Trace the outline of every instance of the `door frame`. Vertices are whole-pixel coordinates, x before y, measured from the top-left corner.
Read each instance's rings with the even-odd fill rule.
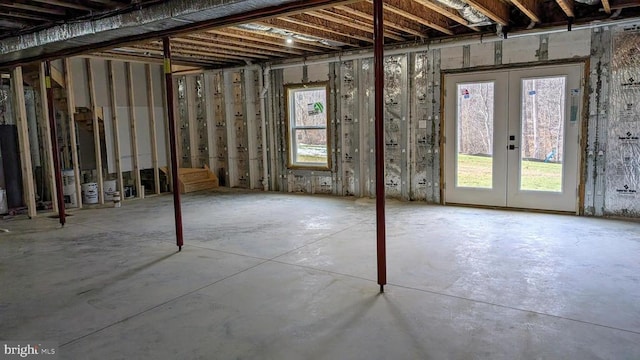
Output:
[[[495,208],[517,210],[523,210],[535,212],[568,213],[578,215],[584,215],[585,181],[586,175],[584,171],[586,158],[583,154],[587,146],[587,121],[589,114],[589,97],[588,89],[590,78],[590,57],[581,57],[580,58],[566,59],[538,62],[480,66],[471,68],[446,69],[441,71],[440,78],[441,89],[440,94],[440,134],[439,138],[440,144],[439,148],[440,154],[439,158],[440,164],[440,205],[460,205],[485,208]],[[578,152],[576,182],[576,206],[575,211],[565,211],[549,210],[473,204],[467,204],[451,202],[447,202],[446,195],[446,189],[448,185],[446,179],[447,164],[446,160],[446,145],[445,141],[447,129],[446,118],[446,109],[447,105],[445,101],[446,87],[445,79],[447,75],[482,73],[522,70],[532,70],[536,68],[559,66],[564,65],[582,65],[583,69],[579,83],[582,96],[578,119]]]

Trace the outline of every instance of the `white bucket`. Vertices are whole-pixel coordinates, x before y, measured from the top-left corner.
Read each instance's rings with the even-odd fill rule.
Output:
[[[94,204],[98,203],[98,188],[97,183],[86,183],[81,186],[83,198],[83,203],[86,204]]]
[[[72,195],[76,193],[75,181],[75,177],[74,170],[63,170],[62,172],[63,184],[63,195]]]
[[[105,180],[103,185],[104,187],[104,200],[107,201],[112,201],[113,199],[113,194],[116,190],[116,180]]]

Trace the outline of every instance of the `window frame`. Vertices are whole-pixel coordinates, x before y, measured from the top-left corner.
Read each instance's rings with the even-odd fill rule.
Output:
[[[312,83],[289,84],[284,86],[285,94],[285,107],[287,150],[287,168],[292,169],[315,170],[331,170],[332,163],[331,158],[332,154],[331,147],[331,134],[330,125],[331,123],[329,98],[330,90],[329,82],[310,82]],[[295,124],[295,118],[292,107],[295,102],[295,94],[301,90],[325,90],[325,112],[326,116],[325,126],[300,126]],[[295,161],[295,156],[297,152],[297,148],[298,142],[295,135],[298,130],[322,130],[325,130],[327,139],[326,144],[327,160],[326,164],[298,162]]]

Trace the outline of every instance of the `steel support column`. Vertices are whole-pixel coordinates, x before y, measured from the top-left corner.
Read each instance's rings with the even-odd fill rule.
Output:
[[[46,90],[46,94],[42,94],[46,97],[46,103],[49,121],[51,142],[51,148],[53,159],[53,169],[55,177],[55,181],[57,198],[59,222],[64,227],[66,220],[65,204],[63,191],[63,187],[61,167],[61,163],[59,157],[59,149],[55,114],[54,107],[53,91],[51,77],[51,66],[49,61],[45,62],[44,70]],[[74,180],[79,182],[79,179]]]
[[[176,231],[176,243],[180,252],[183,245],[183,235],[181,205],[178,175],[178,166],[176,130],[174,107],[174,97],[172,73],[170,41],[169,37],[163,37],[164,63],[164,69],[166,89],[166,99],[169,130],[170,162],[172,182],[172,187],[174,202],[175,223]]]
[[[384,139],[384,47],[383,6],[383,0],[374,0],[374,65],[375,87],[375,152],[376,174],[376,223],[377,245],[377,271],[378,283],[380,286],[380,292],[384,292],[384,286],[386,283],[386,235],[385,212],[385,181],[384,177],[385,163],[384,148],[385,144]]]

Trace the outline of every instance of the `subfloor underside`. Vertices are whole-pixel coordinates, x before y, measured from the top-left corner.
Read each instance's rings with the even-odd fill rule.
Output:
[[[175,247],[172,196],[163,196],[125,202],[122,208],[100,208],[75,211],[64,228],[50,218],[0,220],[0,227],[10,231],[0,234],[0,340],[34,340],[58,342],[60,359],[577,359],[640,359],[640,223],[606,219],[442,206],[388,201],[387,208],[388,285],[382,295],[376,282],[375,200],[221,190],[183,196],[185,245],[181,253]]]

